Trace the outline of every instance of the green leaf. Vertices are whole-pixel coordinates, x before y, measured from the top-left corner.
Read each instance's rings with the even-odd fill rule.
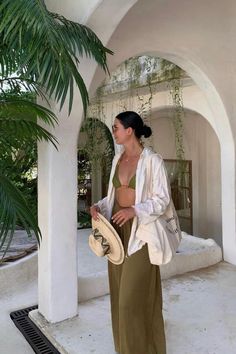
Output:
[[[42,0],[5,0],[0,6],[0,16],[2,20],[0,23],[0,38],[2,38],[0,46],[0,59],[2,75],[7,76],[17,64],[18,71],[22,73],[29,78],[35,78],[40,85],[45,88],[46,93],[53,97],[60,103],[60,107],[64,105],[67,92],[69,95],[69,114],[72,108],[73,94],[72,82],[75,82],[80,91],[85,113],[89,102],[87,89],[77,67],[79,63],[78,56],[85,56],[93,59],[101,66],[103,70],[108,71],[106,60],[107,54],[113,54],[110,50],[105,48],[94,32],[86,26],[68,20],[62,16],[48,11]]]
[[[8,247],[13,236],[13,233],[16,227],[16,220],[18,219],[22,221],[29,236],[35,235],[40,245],[41,235],[40,230],[38,226],[37,219],[28,206],[24,197],[20,191],[13,185],[11,181],[0,172],[0,251],[6,242],[8,242]],[[5,253],[7,248],[6,246]]]

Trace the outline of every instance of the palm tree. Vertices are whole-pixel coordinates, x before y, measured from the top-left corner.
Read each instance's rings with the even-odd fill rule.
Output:
[[[0,7],[0,93],[0,153],[2,157],[7,148],[14,152],[19,146],[20,142],[25,141],[32,135],[37,139],[43,139],[52,143],[56,146],[56,140],[49,132],[37,124],[36,117],[50,125],[56,124],[57,120],[54,114],[49,110],[33,102],[16,97],[8,97],[4,95],[6,82],[12,88],[21,86],[45,98],[51,98],[60,104],[60,109],[65,102],[67,94],[69,95],[69,113],[71,112],[73,101],[74,84],[78,87],[80,91],[85,113],[89,102],[88,93],[86,87],[78,69],[79,65],[79,57],[84,56],[92,58],[107,72],[106,56],[113,53],[105,48],[94,32],[85,26],[68,20],[62,16],[48,11],[43,0],[2,0]],[[11,181],[10,176],[6,174],[2,164],[0,174],[0,250],[7,241],[9,247],[16,225],[19,218],[30,236],[34,232],[39,242],[41,234],[37,223],[37,219],[28,206],[24,197]]]
[[[88,95],[86,87],[82,78],[78,70],[79,58],[84,55],[92,58],[107,72],[106,53],[113,53],[103,46],[101,42],[92,30],[85,26],[68,20],[62,16],[48,11],[43,0],[3,0],[0,6],[0,21],[1,56],[0,61],[2,76],[7,76],[16,70],[20,73],[22,78],[33,79],[45,88],[47,94],[60,102],[61,106],[64,104],[67,93],[69,93],[69,111],[72,106],[74,81],[80,91],[85,111],[88,103]]]
[[[48,124],[53,126],[57,121],[55,115],[47,109],[31,101],[17,98],[8,98],[0,97],[0,157],[1,155],[0,165],[0,251],[4,245],[5,254],[11,243],[14,231],[18,222],[22,224],[30,237],[34,232],[39,242],[41,234],[37,224],[37,220],[36,216],[28,205],[24,196],[14,184],[11,179],[17,159],[14,158],[24,145],[24,142],[32,142],[33,139],[50,141],[56,148],[56,139],[44,128],[37,124],[37,117]],[[12,156],[11,165],[9,165],[7,157]]]

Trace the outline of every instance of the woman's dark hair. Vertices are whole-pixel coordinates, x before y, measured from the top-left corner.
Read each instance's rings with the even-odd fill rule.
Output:
[[[118,114],[116,117],[126,129],[130,127],[134,129],[135,135],[139,140],[143,135],[145,138],[149,138],[147,137],[151,136],[152,132],[151,128],[145,124],[140,116],[140,115],[133,111],[126,111]]]

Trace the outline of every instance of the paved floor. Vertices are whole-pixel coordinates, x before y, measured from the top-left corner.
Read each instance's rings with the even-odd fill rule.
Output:
[[[206,269],[193,272],[164,281],[164,294],[165,298],[164,313],[166,324],[168,350],[168,354],[220,354],[224,353],[231,354],[236,354],[236,267],[223,262]]]
[[[236,266],[222,262],[214,266],[171,278],[163,281],[164,311],[168,350],[168,354],[236,354]],[[114,354],[113,348],[109,310],[109,296],[105,296],[79,304],[79,316],[71,320],[47,327],[47,331],[60,345],[62,353],[77,354]],[[9,318],[9,313],[14,310],[33,305],[37,303],[37,286],[35,281],[17,290],[17,294],[5,292],[0,299],[0,305],[2,310],[0,320],[0,354],[33,354],[32,350]]]
[[[236,354],[236,348],[234,334],[236,327],[235,319],[236,305],[234,304],[236,279],[236,267],[223,262],[218,265],[163,281],[164,307],[163,311],[165,319],[168,349],[168,354],[193,354],[197,353],[210,354],[216,354],[224,352],[228,354]],[[79,316],[69,321],[60,323],[52,326],[44,325],[47,334],[57,345],[62,353],[77,354],[87,354],[91,353],[102,354],[114,354],[113,347],[109,309],[109,296],[104,296],[79,304]],[[0,305],[2,310],[0,318],[0,354],[24,354],[33,353],[33,351],[10,319],[9,315],[12,311],[37,304],[36,268],[31,274],[28,270],[26,276],[9,287],[9,275],[1,284],[1,292]],[[79,265],[79,270],[84,277],[89,276],[94,269],[94,262],[96,261],[96,271],[104,272],[104,259],[95,259],[93,254],[88,252],[87,237],[81,234]],[[23,246],[32,246],[33,240],[24,239],[19,230],[19,235],[12,247],[11,252],[21,252]],[[194,255],[190,252],[194,244],[183,245],[191,254],[191,260]],[[36,321],[41,318],[36,311],[32,314]],[[206,265],[206,257],[209,258],[209,249],[207,254],[201,253]],[[33,259],[27,266],[35,269]],[[186,258],[181,265],[186,268]],[[197,253],[198,261],[201,254]]]
[[[28,284],[24,284],[21,288],[19,287],[16,288],[16,292],[8,292],[6,288],[3,294],[1,290],[0,306],[1,310],[0,321],[0,354],[34,354],[34,352],[20,332],[15,326],[9,316],[10,312],[37,304],[37,285],[36,281]]]

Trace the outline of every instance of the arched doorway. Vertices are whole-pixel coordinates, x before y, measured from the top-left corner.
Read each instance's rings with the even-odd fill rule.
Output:
[[[152,52],[153,55],[158,55],[165,59],[170,60],[175,64],[181,66],[195,82],[197,88],[188,99],[187,106],[197,107],[197,111],[207,120],[214,130],[219,140],[220,149],[221,173],[221,183],[217,184],[221,187],[221,199],[222,239],[221,243],[221,232],[218,232],[216,238],[219,244],[223,246],[224,259],[234,263],[234,255],[236,251],[235,238],[235,223],[230,223],[230,218],[234,220],[234,212],[233,212],[235,203],[234,192],[235,188],[234,183],[235,164],[234,157],[234,145],[232,133],[227,115],[222,102],[216,90],[204,73],[192,63],[178,56],[172,54],[160,52]],[[216,228],[221,228],[218,221]],[[229,211],[229,203],[231,207]],[[204,100],[203,104],[200,103]]]
[[[186,193],[189,196],[191,205],[183,211],[180,205],[180,219],[182,212],[183,219],[188,220],[192,215],[192,223],[193,235],[205,238],[213,238],[222,247],[222,225],[221,194],[221,161],[219,140],[209,122],[201,115],[197,112],[185,107],[184,133],[185,160],[191,163],[191,173],[189,182],[182,186],[182,194]],[[163,107],[155,110],[152,116],[153,118],[152,126],[154,130],[155,137],[154,141],[155,149],[162,155],[164,159],[175,159],[174,134],[171,111],[174,108],[168,107]],[[191,190],[186,190],[189,185]],[[192,206],[192,214],[189,207]]]
[[[104,122],[95,118],[91,118],[87,117],[82,124],[78,138],[78,160],[77,158],[78,166],[78,200],[77,204],[78,216],[78,224],[80,228],[86,227],[90,226],[91,221],[91,217],[89,213],[89,208],[97,199],[105,196],[107,192],[111,165],[114,154],[114,145],[112,136],[110,131]]]

